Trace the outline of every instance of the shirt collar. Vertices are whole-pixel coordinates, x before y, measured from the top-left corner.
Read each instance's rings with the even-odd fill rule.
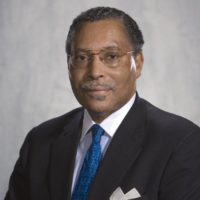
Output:
[[[114,135],[119,126],[125,117],[135,101],[136,95],[135,93],[132,98],[123,106],[119,109],[113,113],[105,119],[99,124],[105,131],[108,135],[108,136],[112,138]],[[83,123],[82,132],[81,141],[87,133],[93,124],[95,124],[95,123],[90,116],[87,110],[85,108],[84,113]]]

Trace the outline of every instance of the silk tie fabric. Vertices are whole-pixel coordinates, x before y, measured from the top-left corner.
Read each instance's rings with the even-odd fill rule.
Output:
[[[81,171],[80,172],[79,178],[76,184],[74,191],[72,195],[72,200],[86,200],[87,198],[90,187],[91,184],[95,176],[98,169],[98,167],[101,161],[102,156],[100,143],[101,139],[102,134],[103,136],[104,131],[99,125],[95,124],[91,127],[92,135],[92,141],[91,145],[86,154]]]

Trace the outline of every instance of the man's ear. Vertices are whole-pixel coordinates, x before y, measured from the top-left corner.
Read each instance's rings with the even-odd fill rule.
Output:
[[[69,79],[71,79],[71,74],[70,65],[69,58],[67,56],[67,61],[68,75]]]
[[[142,68],[144,60],[143,54],[144,53],[140,52],[136,54],[138,55],[135,56],[136,70],[135,74],[136,72],[136,78],[139,78],[141,74],[142,70]]]

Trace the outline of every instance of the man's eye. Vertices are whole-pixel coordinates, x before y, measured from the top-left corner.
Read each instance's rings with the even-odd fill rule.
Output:
[[[75,55],[74,60],[78,62],[81,62],[88,61],[89,57],[86,55],[81,54],[79,55]]]
[[[106,60],[117,60],[120,56],[121,55],[117,52],[107,52],[104,56]]]

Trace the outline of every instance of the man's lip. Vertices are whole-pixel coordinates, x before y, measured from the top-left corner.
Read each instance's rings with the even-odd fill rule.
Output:
[[[95,92],[98,91],[96,92],[100,91],[98,92],[103,91],[108,91],[110,89],[106,88],[91,88],[86,90],[89,92]]]
[[[94,86],[96,87],[92,87],[84,88],[84,90],[89,92],[102,91],[106,91],[111,90],[111,88],[99,86]]]
[[[81,88],[82,92],[87,93],[90,95],[107,95],[105,94],[112,90],[114,89],[114,88],[113,84],[102,83],[88,82],[87,82],[83,84],[82,83]]]
[[[107,88],[97,87],[95,88],[87,88],[85,91],[86,93],[94,95],[104,95],[109,91],[111,90]]]

